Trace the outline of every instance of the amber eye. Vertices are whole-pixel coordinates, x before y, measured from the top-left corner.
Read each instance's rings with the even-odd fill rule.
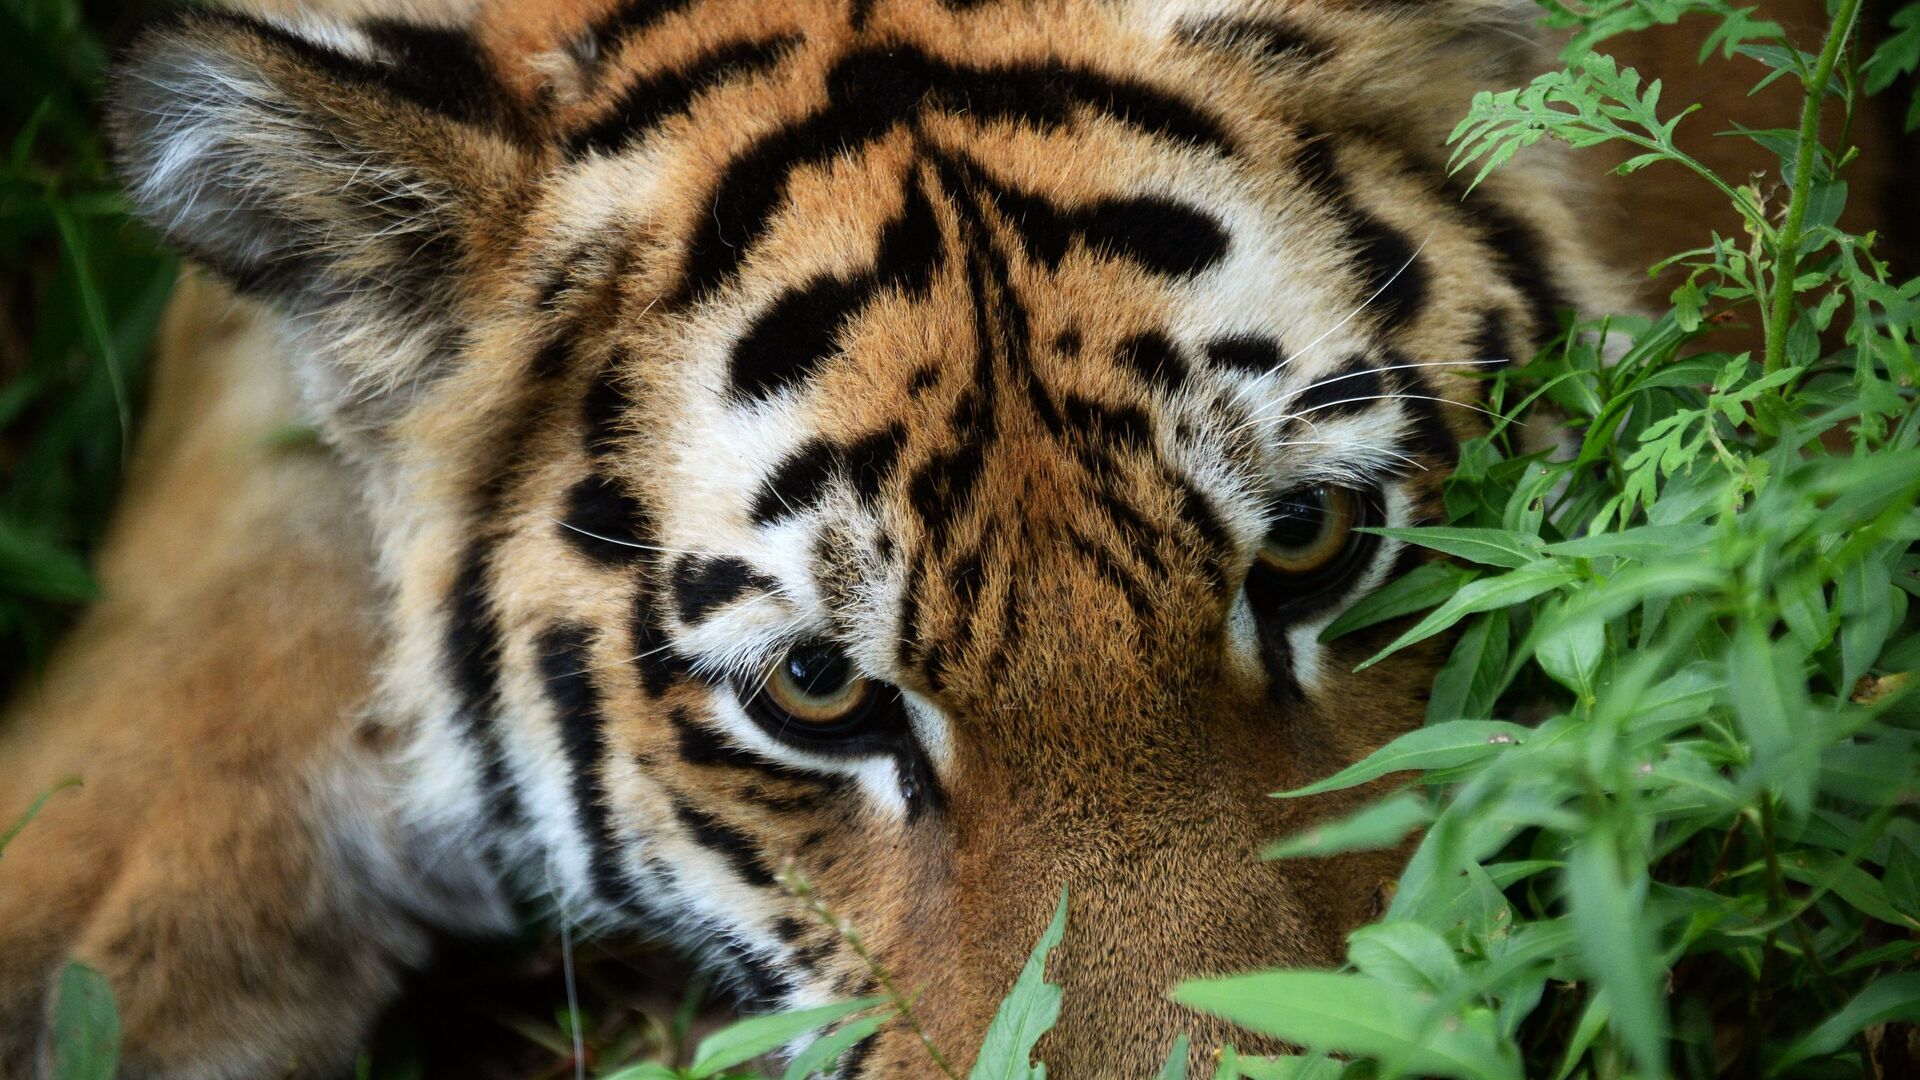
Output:
[[[1271,503],[1268,532],[1247,580],[1247,593],[1257,609],[1269,615],[1297,616],[1337,600],[1377,546],[1377,538],[1355,528],[1376,523],[1375,500],[1364,491],[1333,485],[1317,485],[1289,491]]]
[[[1348,488],[1318,485],[1288,493],[1275,502],[1270,527],[1258,556],[1262,566],[1277,573],[1299,575],[1319,573],[1338,560],[1354,537],[1353,529],[1359,522],[1360,499],[1357,493]]]
[[[874,695],[874,683],[860,675],[841,649],[828,642],[810,642],[795,646],[771,665],[758,698],[765,709],[788,721],[821,729],[836,729],[857,723]]]

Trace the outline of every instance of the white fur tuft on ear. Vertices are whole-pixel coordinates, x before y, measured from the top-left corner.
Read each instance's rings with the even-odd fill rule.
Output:
[[[309,18],[271,21],[218,12],[188,11],[144,33],[121,61],[110,80],[109,109],[117,162],[138,211],[171,241],[242,291],[280,306],[303,346],[295,360],[310,404],[329,433],[349,442],[384,425],[397,388],[432,377],[458,349],[458,308],[477,236],[500,223],[504,196],[531,167],[477,47],[462,31],[377,20],[354,24]]]

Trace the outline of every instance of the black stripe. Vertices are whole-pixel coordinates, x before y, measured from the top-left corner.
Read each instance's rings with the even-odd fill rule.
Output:
[[[828,104],[819,112],[767,135],[728,165],[688,246],[681,291],[670,299],[674,304],[704,298],[733,275],[773,215],[793,170],[856,152],[927,108],[963,113],[978,122],[1009,120],[1048,130],[1067,124],[1078,107],[1088,108],[1155,136],[1190,142],[1230,154],[1233,145],[1215,120],[1184,100],[1150,86],[1054,61],[984,67],[951,66],[911,47],[896,46],[855,51],[839,60],[827,76]]]
[[[864,278],[852,281],[823,276],[803,287],[785,293],[757,319],[733,351],[729,377],[736,396],[753,399],[765,398],[801,379],[836,352],[841,329],[872,292],[871,282]]]
[[[1543,241],[1533,227],[1500,206],[1486,192],[1475,192],[1458,205],[1481,227],[1486,241],[1497,253],[1506,275],[1526,300],[1531,324],[1527,341],[1533,349],[1542,346],[1560,330],[1559,312],[1575,306],[1549,268],[1543,254]]]
[[[1155,575],[1164,575],[1164,565],[1156,550],[1162,535],[1147,523],[1145,518],[1111,487],[1110,473],[1099,473],[1093,495],[1095,503],[1105,514],[1112,525],[1147,571]]]
[[[675,732],[676,744],[681,759],[691,764],[705,766],[727,766],[753,769],[783,774],[789,771],[779,763],[768,760],[752,750],[737,745],[726,739],[710,725],[698,722],[685,707],[676,706],[669,710],[669,720]]]
[[[592,151],[615,154],[650,131],[668,117],[687,112],[696,96],[729,80],[761,73],[773,67],[785,52],[804,40],[800,34],[785,34],[759,41],[731,42],[702,55],[682,67],[650,75],[628,86],[613,109],[570,139],[570,152],[577,156]]]
[[[1150,384],[1168,393],[1178,392],[1187,377],[1187,367],[1174,344],[1162,333],[1151,331],[1134,336],[1121,343],[1116,354],[1118,360],[1132,369]]]
[[[678,655],[660,625],[654,592],[642,587],[636,592],[632,634],[635,663],[640,671],[643,689],[653,698],[660,697],[677,682],[691,675],[690,667],[686,660]]]
[[[1274,371],[1286,361],[1279,343],[1264,336],[1244,334],[1210,340],[1204,347],[1205,354],[1211,362],[1219,366],[1255,375],[1263,375]]]
[[[1152,423],[1143,411],[1133,406],[1108,406],[1076,394],[1067,394],[1062,406],[1063,420],[1068,429],[1093,440],[1139,447],[1151,446]]]
[[[906,437],[905,429],[896,424],[863,437],[846,447],[842,457],[856,493],[863,499],[870,502],[877,498],[881,489],[892,476]]]
[[[734,349],[729,373],[735,395],[751,399],[764,398],[803,378],[838,351],[840,330],[880,288],[893,287],[924,297],[943,258],[937,221],[930,202],[910,176],[905,184],[901,212],[882,229],[872,269],[849,279],[823,276],[778,298],[758,319]]]
[[[848,14],[848,26],[856,32],[864,29],[872,11],[873,0],[850,0]]]
[[[1450,468],[1459,462],[1459,440],[1442,415],[1440,401],[1431,400],[1437,395],[1434,387],[1416,369],[1401,369],[1394,372],[1395,377],[1406,384],[1405,389],[1411,394],[1423,396],[1398,399],[1413,419],[1414,429],[1411,449],[1416,453],[1424,454]],[[1389,366],[1406,364],[1406,360],[1397,354],[1389,353]]]
[[[697,0],[629,0],[619,7],[594,22],[590,31],[593,38],[600,43],[602,54],[609,53],[620,44],[620,39],[649,29],[670,16],[693,5]]]
[[[479,44],[465,30],[418,25],[382,18],[362,22],[361,27],[376,44],[393,58],[390,64],[365,65],[382,73],[387,84],[407,99],[436,112],[473,123],[496,116],[505,95]]]
[[[767,526],[807,511],[824,496],[840,464],[836,448],[824,440],[813,438],[784,458],[756,493],[749,509],[749,517],[755,525]]]
[[[1069,536],[1075,550],[1088,560],[1119,590],[1130,606],[1139,625],[1143,628],[1151,624],[1153,605],[1145,587],[1124,564],[1108,549],[1082,534],[1076,529],[1069,529]]]
[[[597,894],[608,904],[618,906],[627,903],[632,897],[621,863],[621,849],[608,813],[608,796],[600,773],[608,752],[600,694],[591,677],[592,658],[589,631],[580,625],[561,623],[544,632],[539,641],[539,667],[555,711],[561,742],[569,761],[574,802],[579,825],[589,840],[589,871]]]
[[[359,24],[377,48],[384,50],[392,60],[385,62],[364,60],[306,38],[279,26],[234,13],[190,8],[177,16],[180,23],[222,26],[258,37],[293,55],[295,59],[331,77],[362,88],[385,92],[419,107],[464,123],[508,126],[504,92],[478,46],[465,32],[448,28],[414,25],[388,19],[372,19]]]
[[[753,953],[745,946],[731,939],[723,939],[721,949],[738,980],[737,990],[742,998],[742,1011],[749,1013],[764,1012],[773,1009],[791,993],[793,988],[788,976]]]
[[[475,540],[467,547],[450,593],[448,620],[443,649],[450,677],[460,702],[459,716],[478,759],[481,783],[490,819],[498,826],[515,829],[526,820],[516,784],[508,772],[499,734],[495,726],[502,661],[501,629],[489,595],[489,564],[494,546],[491,540]]]
[[[716,610],[738,599],[751,589],[773,592],[778,584],[739,558],[682,556],[673,570],[673,587],[678,615],[683,625],[703,621]]]
[[[1490,309],[1481,313],[1472,343],[1473,355],[1471,359],[1479,361],[1490,370],[1514,364],[1517,360],[1512,351],[1512,328],[1506,314],[1498,310]],[[1494,365],[1485,363],[1494,360]]]
[[[933,277],[943,260],[942,239],[933,207],[919,184],[910,177],[904,186],[902,211],[882,230],[873,275],[879,285],[900,288],[912,296],[924,297],[930,288]]]
[[[1380,406],[1380,397],[1388,392],[1380,370],[1360,356],[1353,356],[1333,371],[1302,389],[1287,402],[1286,410],[1288,417],[1307,417],[1314,422],[1359,414]]]
[[[836,1076],[857,1078],[878,1044],[879,1031],[857,1042],[841,1055]]]
[[[1328,46],[1312,37],[1298,27],[1276,18],[1242,19],[1221,18],[1181,24],[1177,33],[1183,40],[1214,48],[1249,47],[1271,60],[1312,63],[1324,60],[1331,52]]]
[[[1074,215],[1074,224],[1092,250],[1132,260],[1150,271],[1165,276],[1188,277],[1222,261],[1229,248],[1229,237],[1216,218],[1188,205],[1164,197],[1148,196],[1100,201]]]
[[[616,450],[622,433],[621,420],[632,404],[620,379],[621,370],[626,362],[624,354],[616,350],[614,357],[595,379],[583,398],[581,406],[586,449],[593,457],[603,457]]]
[[[1316,189],[1348,235],[1350,247],[1361,271],[1364,297],[1371,297],[1366,309],[1379,318],[1390,333],[1415,319],[1429,292],[1429,276],[1406,237],[1359,207],[1340,172],[1334,166],[1332,141],[1311,127],[1301,128],[1303,143],[1294,163],[1296,170]]]
[[[548,342],[536,351],[529,366],[533,377],[542,381],[549,380],[565,371],[572,354],[573,338],[564,334]]]
[[[644,507],[614,478],[591,472],[569,489],[564,522],[556,527],[563,538],[577,551],[603,566],[631,566],[645,551],[644,543],[651,533],[651,521]]]
[[[750,885],[761,887],[775,885],[775,877],[762,860],[758,847],[746,833],[676,798],[672,803],[675,814],[694,842],[722,857],[737,876]]]
[[[1177,511],[1180,518],[1190,526],[1202,542],[1206,566],[1216,591],[1223,591],[1228,580],[1227,566],[1236,549],[1231,535],[1206,497],[1185,478],[1178,478],[1174,481],[1181,495]]]

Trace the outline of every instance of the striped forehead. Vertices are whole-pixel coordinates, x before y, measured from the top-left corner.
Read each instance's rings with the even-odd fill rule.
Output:
[[[751,40],[688,46],[664,60],[626,40],[619,61],[638,70],[604,75],[601,98],[578,107],[571,166],[555,189],[577,243],[618,223],[643,222],[666,294],[647,303],[633,356],[648,415],[631,427],[666,433],[653,463],[661,544],[695,553],[677,564],[689,591],[713,598],[689,609],[718,653],[829,627],[836,615],[817,581],[822,536],[867,540],[913,523],[887,520],[874,490],[908,452],[923,463],[937,439],[979,440],[977,402],[948,385],[1033,378],[1044,388],[1024,404],[1044,412],[1149,416],[1155,450],[1254,536],[1274,484],[1381,472],[1397,454],[1399,411],[1365,409],[1393,383],[1373,370],[1394,365],[1375,334],[1419,306],[1426,283],[1414,240],[1362,212],[1341,186],[1322,140],[1305,128],[1285,131],[1278,181],[1271,152],[1253,162],[1221,120],[1145,78],[983,47],[984,61],[960,62],[909,41],[832,48],[819,27],[773,21]]]

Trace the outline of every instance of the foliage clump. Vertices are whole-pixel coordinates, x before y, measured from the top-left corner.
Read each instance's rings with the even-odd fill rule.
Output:
[[[1394,534],[1458,558],[1390,585],[1349,612],[1329,634],[1431,607],[1388,651],[1448,631],[1458,642],[1436,685],[1426,726],[1292,798],[1418,770],[1403,791],[1282,850],[1317,855],[1424,835],[1383,920],[1351,936],[1348,972],[1267,972],[1183,986],[1182,1001],[1311,1048],[1270,1075],[1434,1075],[1460,1077],[1875,1076],[1907,1057],[1908,1024],[1920,1020],[1920,816],[1919,624],[1909,600],[1920,593],[1920,431],[1914,347],[1920,280],[1894,280],[1869,235],[1839,229],[1853,147],[1820,139],[1821,101],[1837,96],[1846,112],[1920,62],[1920,4],[1895,14],[1896,34],[1863,61],[1853,46],[1859,0],[1837,0],[1824,42],[1804,52],[1774,24],[1716,0],[1609,0],[1578,11],[1548,1],[1549,20],[1576,30],[1564,67],[1515,90],[1480,95],[1454,133],[1455,167],[1484,174],[1540,139],[1637,147],[1620,170],[1678,166],[1721,192],[1745,228],[1667,262],[1686,271],[1665,314],[1577,325],[1533,364],[1498,374],[1489,391],[1502,420],[1469,446],[1446,489],[1449,524]],[[1659,86],[1591,49],[1610,35],[1698,13],[1719,20],[1706,49],[1752,59],[1805,93],[1797,130],[1735,131],[1779,156],[1778,188],[1717,176],[1672,141],[1690,108],[1664,115]],[[1575,443],[1562,453],[1526,453],[1515,436],[1519,417],[1542,401],[1566,418]],[[1761,355],[1699,351],[1706,333],[1729,322],[1759,329]],[[1525,713],[1549,718],[1526,727],[1496,719]]]

